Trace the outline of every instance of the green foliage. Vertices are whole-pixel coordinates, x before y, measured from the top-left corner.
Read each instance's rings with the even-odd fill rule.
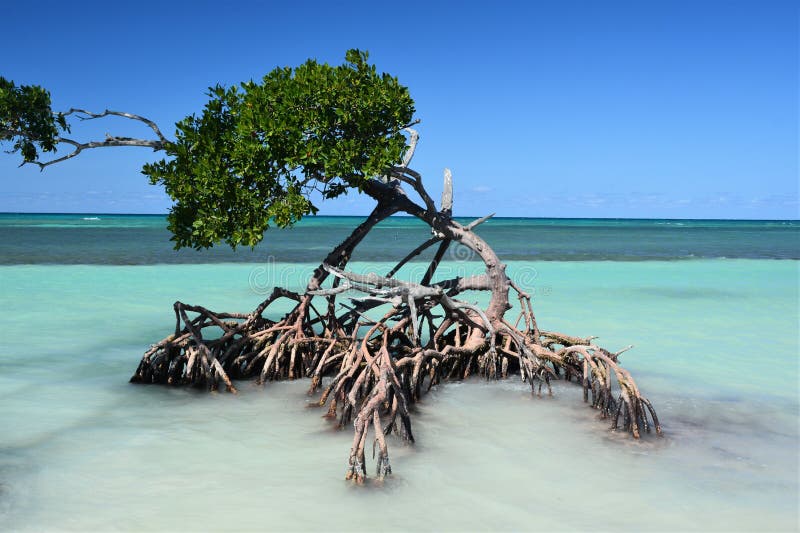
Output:
[[[63,114],[53,114],[51,107],[50,92],[38,86],[17,86],[12,82],[0,76],[0,142],[9,141],[13,143],[10,153],[21,153],[24,162],[33,162],[38,160],[39,152],[55,152],[58,139],[59,131],[70,131]]]
[[[251,81],[232,88],[217,86],[209,90],[210,99],[200,116],[191,115],[177,124],[176,141],[167,145],[168,158],[145,166],[143,171],[154,184],[161,183],[175,202],[168,219],[176,246],[208,247],[223,240],[232,246],[257,244],[270,224],[285,228],[318,209],[308,199],[309,190],[316,189],[326,198],[333,198],[353,189],[359,189],[369,178],[383,174],[387,168],[401,160],[407,143],[401,130],[412,122],[414,105],[407,88],[390,75],[377,73],[376,68],[368,63],[365,51],[349,50],[344,65],[332,66],[311,60],[295,68],[278,68],[269,73],[258,83]]]
[[[318,212],[308,197],[316,189],[325,198],[333,198],[364,185],[368,179],[384,174],[388,167],[401,161],[407,142],[401,130],[412,122],[415,107],[407,89],[389,74],[379,74],[364,51],[349,50],[344,65],[332,66],[311,60],[295,68],[276,68],[257,83],[252,81],[230,88],[215,86],[208,91],[209,100],[201,114],[188,116],[176,125],[176,141],[164,143],[167,158],[143,167],[152,184],[162,184],[175,203],[168,218],[176,248],[188,246],[202,249],[223,241],[232,246],[258,244],[269,226],[289,227],[307,214]],[[40,153],[56,151],[60,131],[70,131],[64,115],[52,112],[49,92],[38,86],[18,86],[0,76],[0,141],[13,142],[11,153],[21,152],[24,162],[38,162]]]

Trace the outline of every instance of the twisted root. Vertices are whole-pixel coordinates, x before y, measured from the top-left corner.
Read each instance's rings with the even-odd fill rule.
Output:
[[[386,435],[394,433],[408,442],[413,442],[409,407],[431,387],[444,381],[466,379],[474,373],[494,380],[517,374],[541,397],[543,385],[550,395],[552,379],[576,380],[582,384],[584,401],[599,411],[601,418],[610,419],[613,431],[621,428],[636,438],[653,428],[660,435],[662,429],[651,403],[640,392],[631,375],[620,366],[618,358],[627,348],[613,353],[595,344],[594,337],[578,337],[538,330],[529,296],[510,283],[518,293],[521,310],[515,324],[503,321],[492,323],[480,308],[449,296],[441,286],[413,284],[373,275],[361,276],[326,266],[335,277],[334,287],[300,294],[278,288],[251,314],[216,313],[198,306],[175,303],[176,331],[146,351],[131,382],[194,386],[215,390],[223,383],[230,392],[236,392],[232,379],[256,378],[259,383],[284,379],[310,378],[309,395],[321,394],[317,405],[328,406],[326,417],[336,420],[341,428],[353,421],[354,433],[345,478],[362,484],[366,479],[365,452],[370,425],[373,429],[373,458],[377,450],[377,480],[391,473]],[[263,315],[280,298],[296,301],[295,307],[280,320],[273,321]],[[355,298],[337,314],[332,297],[350,289],[368,294],[367,298]],[[389,310],[377,321],[366,314],[371,308],[389,304]],[[327,298],[329,308],[322,314],[313,305],[313,298]]]

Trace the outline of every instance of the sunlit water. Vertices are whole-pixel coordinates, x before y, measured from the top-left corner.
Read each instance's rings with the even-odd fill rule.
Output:
[[[794,530],[798,529],[798,261],[728,259],[718,260],[622,262],[509,261],[510,274],[533,289],[540,326],[577,334],[598,335],[609,348],[637,345],[621,358],[658,410],[666,436],[638,441],[611,432],[581,400],[580,388],[557,382],[553,397],[536,398],[520,381],[450,383],[433,389],[416,408],[412,422],[417,444],[388,440],[394,475],[382,485],[352,486],[343,480],[352,431],[334,431],[318,409],[307,407],[306,382],[274,383],[263,388],[241,382],[239,396],[127,384],[143,350],[173,327],[172,303],[177,300],[228,310],[252,310],[272,281],[300,288],[313,264],[190,264],[122,266],[36,264],[0,266],[0,308],[4,309],[0,358],[0,530],[541,530]],[[359,263],[353,269],[386,272],[391,263]],[[447,267],[467,271],[479,265],[464,263]]]

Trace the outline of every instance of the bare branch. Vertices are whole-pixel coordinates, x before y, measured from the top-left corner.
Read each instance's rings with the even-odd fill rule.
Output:
[[[362,275],[338,269],[325,263],[324,268],[333,275],[350,282],[353,288],[369,294],[376,300],[388,297],[387,301],[396,302],[391,298],[400,296],[407,305],[412,314],[416,314],[416,307],[412,308],[409,302],[426,298],[431,298],[436,301],[449,311],[461,310],[466,309],[475,313],[479,316],[490,336],[491,349],[494,350],[494,328],[485,313],[478,306],[448,297],[443,291],[442,287],[436,285],[430,286],[421,285],[416,283],[402,281],[392,278],[386,278],[373,273]],[[481,283],[481,279],[477,276],[472,279],[477,283]],[[387,290],[382,287],[389,287]]]
[[[154,121],[144,117],[130,113],[108,110],[101,113],[95,113],[82,109],[72,108],[61,115],[65,116],[76,114],[80,120],[91,120],[108,116],[117,116],[142,122],[152,129],[158,138],[157,140],[142,139],[129,137],[107,135],[104,141],[79,142],[69,138],[56,136],[53,140],[56,145],[62,143],[72,145],[75,149],[67,155],[44,162],[37,161],[23,162],[20,166],[29,163],[37,164],[41,170],[48,166],[73,158],[84,150],[105,147],[117,147],[126,146],[151,148],[155,151],[163,150],[168,141]],[[9,139],[16,136],[28,138],[33,141],[39,140],[29,136],[23,130],[0,130],[0,139]]]
[[[95,113],[82,109],[72,108],[62,115],[66,116],[73,114],[86,115],[77,117],[81,120],[90,120],[100,118],[107,116],[117,116],[143,122],[154,131],[161,143],[167,143],[168,141],[161,132],[156,123],[151,120],[141,116],[125,112],[114,111],[106,109],[103,113]]]
[[[509,278],[509,286],[516,291],[521,298],[530,298],[530,295],[518,286],[513,280]]]
[[[70,153],[65,156],[45,162],[33,161],[32,163],[38,165],[41,170],[50,165],[70,159],[76,156],[84,150],[89,149],[105,147],[118,147],[122,146],[143,147],[147,147],[151,148],[155,151],[164,150],[164,144],[159,140],[153,140],[137,139],[126,137],[116,137],[108,136],[105,141],[93,141],[85,143],[80,143],[71,139],[60,137],[56,137],[55,141],[58,143],[64,143],[72,145],[75,149]]]
[[[628,345],[628,346],[618,351],[613,353],[613,354],[615,361],[617,357],[623,353],[635,347],[633,346],[635,345]]]
[[[350,282],[353,288],[373,295],[384,296],[403,296],[408,295],[417,299],[428,297],[439,298],[443,296],[442,288],[425,286],[415,283],[398,280],[394,278],[387,278],[374,273],[363,275],[341,270],[325,263],[324,267],[326,271],[335,276]]]
[[[309,290],[305,293],[315,296],[332,296],[348,291],[353,287],[348,283],[333,288],[327,289]]]
[[[466,226],[464,228],[465,231],[470,231],[479,225],[485,222],[495,216],[495,213],[493,213],[475,220],[471,222]]]
[[[559,344],[566,347],[573,346],[586,346],[590,345],[592,340],[599,338],[596,336],[591,336],[583,338],[567,335],[562,333],[543,331],[541,332],[542,342],[544,345],[553,344]]]
[[[444,239],[441,243],[437,251],[421,281],[421,285],[428,285],[430,282],[444,254],[452,241],[449,239]]]
[[[419,137],[419,133],[415,130],[409,127],[404,129],[409,135],[408,149],[405,154],[402,162],[400,166],[403,167],[407,167],[413,157],[418,141]]]
[[[418,194],[423,201],[429,213],[436,213],[437,210],[433,201],[425,189],[423,184],[421,175],[417,172],[411,169],[404,167],[393,167],[390,172],[392,177],[410,185]]]
[[[448,295],[453,296],[461,292],[470,290],[487,291],[492,291],[492,286],[490,278],[485,274],[463,277],[458,277],[437,282],[432,285],[434,287],[439,287],[448,291]]]
[[[426,241],[413,250],[398,263],[386,276],[388,278],[392,277],[410,260],[418,255],[423,251],[429,247],[442,239],[437,236],[435,236],[430,239]]]
[[[447,215],[451,215],[453,206],[453,191],[452,174],[449,168],[444,168],[444,181],[441,202],[441,212]]]

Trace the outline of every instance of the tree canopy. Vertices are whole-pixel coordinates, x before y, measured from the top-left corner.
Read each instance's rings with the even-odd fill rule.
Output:
[[[355,49],[347,51],[344,65],[334,66],[310,60],[295,68],[285,67],[273,69],[260,82],[250,81],[229,88],[218,85],[209,89],[209,100],[200,114],[191,114],[176,124],[175,140],[140,145],[163,149],[168,157],[142,167],[152,184],[162,184],[174,203],[167,220],[177,248],[186,247],[204,248],[223,241],[232,246],[257,244],[270,225],[286,228],[317,209],[310,199],[311,191],[319,191],[323,198],[334,198],[352,189],[360,189],[367,180],[380,175],[401,161],[407,144],[402,130],[412,123],[415,108],[408,90],[394,77],[368,63],[368,53]],[[10,152],[20,152],[24,163],[40,163],[41,153],[54,152],[59,143],[79,144],[59,136],[70,129],[64,114],[52,112],[49,92],[38,86],[18,86],[0,77],[0,140],[13,142]],[[82,144],[83,148],[122,144],[127,138],[107,138],[106,142]],[[143,118],[125,114],[129,118]]]
[[[69,131],[64,114],[52,112],[50,92],[38,86],[18,86],[13,82],[0,76],[0,143],[10,140],[13,144],[10,153],[21,153],[24,163],[37,161],[40,152],[55,152],[59,137],[59,131]]]

